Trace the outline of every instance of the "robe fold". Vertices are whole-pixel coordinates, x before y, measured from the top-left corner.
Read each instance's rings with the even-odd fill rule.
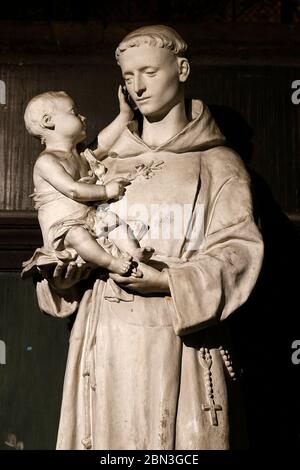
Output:
[[[71,335],[65,378],[57,449],[228,449],[231,444],[231,406],[229,398],[234,376],[234,368],[224,320],[246,301],[255,284],[262,263],[263,247],[261,236],[253,220],[248,175],[238,155],[225,146],[224,139],[204,104],[195,100],[192,104],[191,120],[182,131],[157,148],[148,147],[138,136],[136,125],[132,124],[123,132],[106,160],[107,180],[119,176],[130,177],[132,181],[123,199],[111,204],[111,209],[130,225],[130,221],[138,219],[150,227],[140,243],[154,247],[153,266],[167,271],[171,295],[132,295],[127,302],[106,296],[109,283],[100,278],[80,298],[70,291],[63,296],[54,290],[46,279],[38,283],[37,292],[40,308],[51,315],[63,317],[78,311]]]

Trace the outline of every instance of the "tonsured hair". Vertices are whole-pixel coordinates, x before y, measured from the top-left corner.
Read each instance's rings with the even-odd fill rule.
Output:
[[[118,46],[115,52],[115,56],[118,64],[119,64],[119,58],[121,53],[132,47],[138,47],[145,44],[154,47],[166,48],[179,57],[183,57],[185,52],[187,49],[187,44],[175,30],[170,27],[163,25],[152,25],[139,28],[125,36],[125,37]]]

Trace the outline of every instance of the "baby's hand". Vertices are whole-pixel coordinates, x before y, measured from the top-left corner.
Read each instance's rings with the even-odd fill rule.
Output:
[[[126,186],[130,184],[131,184],[130,181],[124,178],[115,178],[115,179],[105,185],[106,192],[108,201],[110,199],[115,199],[119,197],[124,195],[126,190],[125,187]]]
[[[120,114],[128,121],[132,120],[134,114],[133,110],[129,104],[124,93],[123,92],[122,87],[120,84],[118,91],[119,106],[120,110]]]

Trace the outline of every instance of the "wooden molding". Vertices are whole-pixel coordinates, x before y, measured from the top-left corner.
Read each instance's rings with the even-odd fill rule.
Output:
[[[31,257],[35,249],[43,244],[42,237],[37,218],[36,213],[32,212],[18,211],[0,211],[0,271],[21,271],[22,262]]]
[[[0,20],[0,37],[1,63],[8,63],[24,64],[31,63],[60,63],[115,63],[114,56],[114,50],[121,39],[129,32],[145,24],[153,24],[153,21],[147,22],[110,22],[105,25],[100,20],[94,20],[81,22],[77,21],[18,21]],[[179,32],[192,47],[191,54],[199,63],[230,64],[268,63],[285,64],[299,64],[300,25],[296,23],[292,25],[278,23],[214,23],[182,21],[171,21],[171,25]]]

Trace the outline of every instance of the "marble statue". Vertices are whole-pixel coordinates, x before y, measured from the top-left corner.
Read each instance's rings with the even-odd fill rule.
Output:
[[[55,269],[59,260],[75,262],[80,265],[86,262],[119,274],[131,273],[135,277],[138,273],[131,261],[147,261],[154,251],[149,247],[141,248],[132,229],[115,214],[108,210],[109,204],[99,204],[97,208],[86,203],[113,200],[125,194],[125,187],[131,182],[127,179],[120,176],[103,185],[103,177],[107,169],[101,162],[107,153],[103,141],[108,148],[114,143],[130,120],[132,111],[119,87],[120,114],[111,124],[98,135],[98,146],[95,152],[87,150],[79,155],[76,147],[86,136],[85,117],[79,114],[73,99],[64,92],[47,92],[34,97],[29,103],[25,111],[25,124],[29,133],[41,139],[45,146],[35,163],[33,177],[35,189],[32,195],[38,214],[39,223],[42,231],[44,244],[42,248],[37,250],[29,261],[24,263],[23,276],[35,269],[47,276],[51,275],[48,270]],[[111,232],[114,236],[110,239]]]
[[[129,95],[137,108],[134,118],[110,146],[104,161],[106,171],[103,177],[104,184],[117,178],[125,178],[131,181],[121,199],[109,201],[109,210],[118,215],[130,227],[134,220],[140,220],[149,228],[139,241],[141,247],[151,246],[156,251],[148,262],[137,262],[141,276],[122,275],[99,268],[89,272],[77,265],[60,260],[51,276],[38,278],[37,293],[40,309],[58,318],[77,313],[70,339],[57,444],[57,449],[198,449],[227,449],[231,447],[236,403],[231,401],[235,372],[226,325],[226,318],[246,301],[255,284],[262,264],[263,246],[261,236],[253,220],[249,177],[239,156],[225,145],[225,140],[204,103],[198,100],[185,101],[185,84],[190,74],[190,64],[186,57],[186,43],[172,28],[159,25],[143,27],[127,35],[117,47],[116,56]]]

